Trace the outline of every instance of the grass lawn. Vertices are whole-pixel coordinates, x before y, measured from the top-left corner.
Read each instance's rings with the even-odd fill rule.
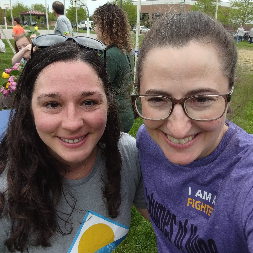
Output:
[[[235,85],[235,89],[234,93],[232,97],[231,107],[234,112],[228,118],[243,128],[249,133],[253,133],[253,101],[252,97],[253,91],[253,74],[250,70],[239,65],[237,72],[237,80]],[[127,237],[115,251],[117,253],[153,253],[157,252],[156,247],[156,243],[155,236],[151,227],[150,223],[143,218],[133,206],[132,211],[132,216],[131,227]],[[6,68],[11,68],[11,59],[13,55],[12,52],[7,43],[5,43],[6,45],[7,52],[0,54],[1,63],[0,64],[0,75],[4,70]],[[134,124],[130,132],[131,135],[135,137],[139,127],[142,123],[142,119],[136,119]],[[245,49],[253,51],[253,46],[245,42],[241,42],[238,46],[237,44],[238,50]],[[140,41],[143,39],[141,36]],[[132,39],[135,41],[135,38]],[[13,43],[13,40],[10,41]]]

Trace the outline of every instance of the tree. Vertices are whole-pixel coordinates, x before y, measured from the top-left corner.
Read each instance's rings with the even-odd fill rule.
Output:
[[[230,14],[229,19],[230,17],[230,22],[236,27],[241,24],[243,25],[251,23],[252,20],[253,22],[253,2],[252,2],[249,0],[232,0],[230,3]]]
[[[44,5],[42,4],[32,4],[31,7],[32,11],[33,10],[39,11],[45,13],[46,11],[46,9]]]
[[[203,12],[212,17],[216,16],[215,15],[216,7],[216,0],[200,0],[196,2],[195,5],[192,6],[190,10],[195,11],[199,11]],[[220,3],[220,0],[219,1]]]
[[[16,17],[20,17],[21,19],[21,15],[18,13],[21,12],[26,11],[31,9],[26,5],[22,5],[24,4],[18,2],[13,5],[12,6],[12,12],[13,18]],[[11,18],[11,12],[10,10],[6,10],[6,19],[11,22],[12,21]]]
[[[32,4],[31,7],[32,10],[40,11],[41,12],[46,13],[46,9],[44,5],[42,4]],[[40,16],[35,16],[34,19],[36,20],[37,24],[43,22],[44,22],[45,18]]]
[[[51,21],[56,21],[57,19],[52,12],[48,12],[48,20]]]
[[[69,7],[66,11],[66,15],[68,19],[69,19],[71,23],[76,23],[76,9],[73,5],[72,7]],[[86,10],[82,7],[80,7],[77,9],[78,23],[83,20],[87,19]]]
[[[112,2],[115,4],[119,6],[120,6],[121,2],[122,1],[122,9],[126,12],[129,22],[132,28],[136,23],[137,17],[137,6],[133,5],[133,4],[132,0],[116,0],[116,1]]]

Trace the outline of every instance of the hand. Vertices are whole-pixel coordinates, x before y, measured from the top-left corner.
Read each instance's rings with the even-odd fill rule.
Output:
[[[28,44],[23,50],[26,52],[27,51],[31,51],[31,44]]]
[[[32,34],[30,37],[31,40],[35,38],[36,36],[36,34]]]

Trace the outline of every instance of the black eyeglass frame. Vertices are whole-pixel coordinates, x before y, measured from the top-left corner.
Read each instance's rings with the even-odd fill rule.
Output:
[[[224,98],[225,102],[225,107],[223,112],[219,117],[212,119],[195,119],[189,116],[185,107],[185,103],[188,99],[193,98],[197,98],[203,96],[204,94],[200,95],[196,95],[182,98],[181,99],[177,99],[162,95],[152,94],[146,94],[142,95],[136,94],[131,95],[132,102],[134,105],[135,110],[136,112],[142,119],[155,121],[164,120],[168,118],[171,114],[176,104],[180,104],[181,105],[183,109],[185,114],[191,119],[197,121],[211,121],[216,120],[222,117],[224,114],[226,110],[228,104],[231,100],[231,97],[234,90],[234,85],[231,90],[228,94],[216,94],[218,95],[210,94],[205,94],[205,97],[206,96],[213,97],[220,96]],[[166,98],[170,100],[171,100],[172,104],[171,109],[168,115],[168,116],[165,117],[160,119],[155,119],[147,118],[140,114],[138,110],[136,100],[140,97],[149,97],[147,96],[152,96],[160,98]]]
[[[88,37],[82,36],[78,36],[70,37],[62,35],[56,34],[47,34],[45,35],[40,35],[35,37],[32,41],[31,53],[31,57],[32,59],[33,51],[34,47],[43,48],[49,47],[58,43],[64,42],[68,40],[71,40],[75,42],[82,47],[96,52],[102,54],[104,53],[104,58],[106,58],[106,46],[100,41],[96,39]],[[54,43],[53,43],[50,45],[43,46],[43,45],[36,44],[36,40],[37,42],[41,37],[46,38],[46,37],[50,37],[52,38],[53,36],[57,38],[58,37],[64,38],[66,40],[61,41],[57,41]],[[98,43],[101,47],[101,49],[95,48],[91,46],[89,47],[88,45],[84,45],[78,42],[77,38],[81,38],[80,37],[87,40],[88,41],[90,41]]]

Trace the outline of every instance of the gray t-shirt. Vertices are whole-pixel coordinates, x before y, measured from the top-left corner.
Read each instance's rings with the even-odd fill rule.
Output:
[[[73,37],[73,30],[71,24],[71,23],[68,18],[64,15],[62,15],[58,17],[57,20],[54,30],[54,32],[55,34],[66,35],[66,33],[69,33],[71,37],[72,35]]]
[[[131,208],[133,204],[138,208],[146,209],[141,175],[135,139],[127,134],[122,134],[119,144],[120,150],[122,157],[121,190],[122,200],[118,217],[113,219],[109,217],[107,211],[105,203],[102,197],[102,191],[101,189],[103,185],[101,177],[105,172],[105,166],[100,151],[99,151],[93,168],[89,175],[84,178],[77,180],[64,180],[64,193],[58,206],[59,223],[61,231],[55,234],[51,241],[53,245],[49,248],[35,247],[29,247],[29,253],[40,253],[44,252],[57,253],[61,252],[78,253],[81,247],[83,252],[112,252],[115,248],[125,237],[129,229],[131,217]],[[4,244],[4,242],[8,236],[10,227],[8,219],[0,219],[0,252],[4,253],[8,252]],[[6,176],[0,175],[0,192],[6,188]],[[70,207],[75,205],[75,210],[71,213],[72,208]]]

